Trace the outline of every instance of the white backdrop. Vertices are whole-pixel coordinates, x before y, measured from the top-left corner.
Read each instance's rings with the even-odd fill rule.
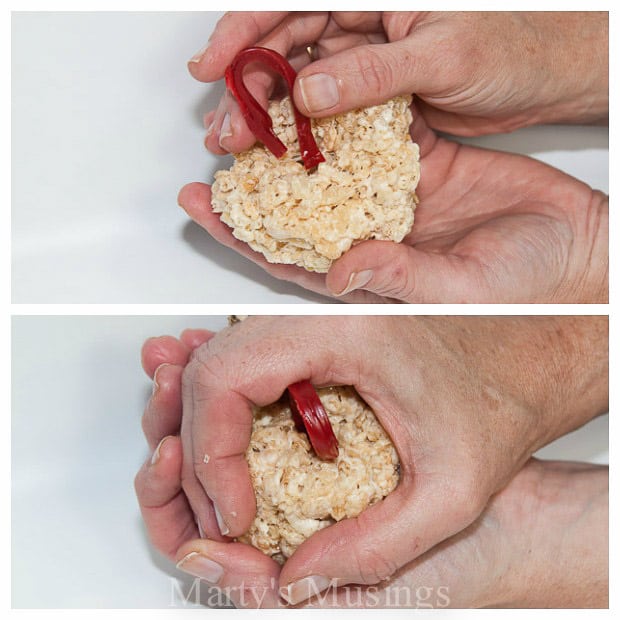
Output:
[[[175,569],[174,565],[150,549],[133,492],[133,476],[149,453],[140,429],[140,417],[152,386],[140,367],[139,354],[142,341],[151,335],[180,333],[185,327],[223,328],[226,317],[14,317],[13,322],[12,407],[12,607],[147,607],[165,608],[184,605],[182,596],[172,594],[177,586],[187,597],[193,580]],[[608,416],[604,416],[542,450],[539,457],[608,462]],[[209,592],[203,587],[201,601],[209,602]]]
[[[285,303],[322,302],[326,299],[266,275],[260,268],[216,243],[176,206],[177,190],[188,181],[211,180],[213,171],[228,164],[204,150],[202,115],[216,103],[223,85],[203,85],[190,78],[185,63],[206,41],[220,13],[34,13],[14,13],[12,19],[12,282],[14,303],[67,302],[98,303]],[[467,142],[534,156],[560,168],[603,191],[608,191],[608,139],[607,128],[541,127]]]

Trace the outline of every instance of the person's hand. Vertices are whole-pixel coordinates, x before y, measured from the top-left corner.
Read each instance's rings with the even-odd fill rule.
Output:
[[[184,494],[205,533],[213,528],[213,503],[217,508],[219,529],[232,538],[246,531],[254,517],[255,500],[244,455],[249,442],[252,419],[251,403],[262,406],[276,401],[290,383],[307,378],[317,385],[351,384],[371,406],[395,444],[401,460],[401,480],[396,490],[357,518],[345,520],[319,532],[303,543],[286,563],[278,579],[292,601],[302,600],[304,589],[332,582],[374,584],[392,575],[432,547],[467,527],[480,515],[490,496],[504,486],[537,448],[607,409],[607,325],[604,317],[253,317],[220,333],[195,350],[183,374],[182,471]]]
[[[572,177],[530,158],[461,145],[436,136],[414,110],[413,139],[420,144],[421,178],[417,193],[420,199],[412,232],[399,244],[386,241],[367,241],[353,247],[332,265],[327,275],[308,272],[297,266],[269,264],[263,256],[232,236],[232,232],[211,209],[209,185],[193,183],[184,187],[179,194],[179,203],[191,217],[218,241],[249,258],[277,278],[293,281],[306,288],[352,302],[402,301],[416,303],[604,303],[608,297],[608,201],[606,196]]]
[[[431,127],[462,136],[509,131],[524,126],[546,122],[602,122],[608,116],[608,13],[584,12],[229,12],[219,21],[206,47],[188,62],[190,73],[201,82],[212,82],[222,78],[227,65],[242,48],[257,45],[271,48],[288,57],[299,73],[293,93],[296,105],[306,115],[320,117],[380,103],[398,94],[415,94],[420,103],[420,110]],[[204,119],[208,128],[207,147],[215,153],[236,152],[247,149],[255,141],[232,97],[227,95]],[[273,75],[261,68],[247,72],[247,86],[264,106],[274,87]],[[305,50],[312,45],[314,63]]]
[[[582,122],[600,120],[607,110],[607,15],[603,13],[346,13],[229,13],[218,23],[207,48],[188,63],[193,76],[204,81],[219,80],[237,51],[252,44],[263,45],[288,56],[300,71],[294,95],[297,104],[305,111],[302,92],[310,93],[319,73],[336,76],[340,103],[310,115],[323,116],[382,101],[396,94],[416,92],[412,135],[421,147],[422,171],[418,194],[421,200],[412,233],[401,244],[373,241],[358,244],[333,264],[327,277],[285,265],[272,265],[235,237],[211,210],[209,185],[195,183],[184,187],[178,203],[217,240],[253,260],[277,278],[293,281],[309,289],[353,302],[393,301],[443,303],[475,302],[490,303],[607,302],[607,198],[566,175],[526,158],[457,145],[435,137],[426,125],[464,135],[512,129],[530,123],[569,120]],[[233,98],[227,93],[216,110],[206,115],[208,149],[218,153],[246,150],[254,141]],[[260,68],[246,71],[246,84],[264,106],[274,86],[272,76]],[[311,43],[321,59],[312,63],[304,48]]]
[[[152,454],[152,466],[164,454],[181,455],[180,441],[171,435],[178,433],[182,414],[182,406],[180,388],[182,374],[192,352],[213,337],[213,332],[189,329],[183,332],[180,339],[167,336],[148,339],[142,347],[142,365],[146,373],[153,381],[153,391],[142,418],[142,428]],[[152,484],[156,487],[150,495],[151,483],[141,490],[154,501],[163,495],[167,498],[165,504],[151,504],[149,500],[141,503],[142,514],[149,525],[149,531],[154,545],[165,554],[174,553],[185,537],[206,534],[216,540],[223,540],[210,502],[203,503],[201,526],[197,524],[185,495],[179,488],[173,476],[169,483],[165,477],[160,481],[156,479]],[[169,475],[176,472],[173,459],[164,471]],[[181,532],[178,540],[171,537],[170,532]],[[165,450],[163,444],[169,438]],[[168,458],[161,461],[168,463]],[[174,522],[174,528],[169,527]]]
[[[504,490],[494,496],[479,518],[464,530],[402,568],[389,580],[374,586],[335,589],[305,603],[312,607],[395,607],[566,606],[581,607],[604,606],[606,602],[606,469],[576,464],[541,463],[531,459]],[[181,380],[178,372],[187,356],[186,333],[184,339],[159,338],[148,341],[144,349],[145,368],[151,377],[159,364],[165,364],[157,374],[166,376],[155,389],[144,416],[144,426],[149,444],[158,446],[136,476],[136,490],[148,532],[156,548],[186,571],[222,588],[237,607],[278,607],[284,604],[278,586],[280,568],[273,560],[247,545],[199,538],[193,513],[182,490],[181,474],[183,455],[179,437],[165,434],[178,432],[181,424]],[[205,341],[212,334],[204,331]]]

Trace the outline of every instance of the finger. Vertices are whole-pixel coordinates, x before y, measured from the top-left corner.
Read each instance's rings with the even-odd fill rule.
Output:
[[[208,399],[211,388],[206,377],[197,372],[196,362],[190,362],[183,377],[183,402],[184,414],[181,431],[184,448],[183,483],[184,489],[199,521],[203,521],[203,511],[213,511],[221,540],[226,536],[238,536],[248,529],[254,517],[256,508],[255,498],[245,458],[245,451],[249,444],[252,422],[252,407],[245,401],[243,412],[236,412],[244,424],[236,424],[230,421],[229,406],[225,401],[218,404],[218,413],[225,415],[224,424],[213,423],[213,416],[209,415],[212,404]],[[205,434],[209,439],[204,441]]]
[[[191,382],[186,380],[189,363],[183,373],[181,384],[181,397],[183,413],[181,423],[180,436],[183,449],[183,462],[181,468],[181,479],[182,487],[193,513],[202,536],[206,536],[214,540],[221,541],[226,540],[225,536],[229,532],[222,526],[221,517],[210,498],[196,476],[193,458],[194,451],[192,429],[194,410],[193,393]]]
[[[193,515],[186,498],[181,489],[181,480],[180,473],[182,461],[182,452],[179,438],[167,436],[163,439],[154,452],[152,457],[147,460],[135,478],[135,488],[140,508],[150,540],[157,549],[169,558],[174,558],[178,549],[184,542],[198,536],[198,531]]]
[[[334,584],[377,584],[391,577],[401,568],[435,545],[463,529],[476,519],[482,508],[470,498],[458,497],[452,486],[440,483],[417,472],[413,490],[410,480],[403,479],[396,491],[355,518],[344,520],[318,532],[302,544],[284,566],[280,578],[281,594],[290,604],[296,604]]]
[[[364,45],[340,52],[311,64],[299,73],[295,86],[294,94],[295,102],[301,112],[309,116],[321,117],[382,103],[397,95],[411,94],[425,88],[434,75],[434,65],[427,60],[428,55],[417,45],[413,46],[410,39],[406,39],[387,44]]]
[[[344,11],[342,12],[332,12],[332,16],[338,27],[347,31],[362,33],[370,33],[382,30],[382,24],[383,12],[379,11]]]
[[[163,363],[185,366],[191,351],[186,345],[177,339],[171,336],[161,336],[147,339],[142,347],[141,358],[143,368],[149,377],[153,378],[156,370]]]
[[[207,114],[212,118],[205,134],[204,144],[207,149],[213,153],[219,155],[226,154],[226,150],[221,147],[219,143],[221,128],[224,118],[228,111],[228,107],[232,102],[232,97],[227,89],[221,98],[215,110]]]
[[[215,110],[211,110],[204,114],[203,119],[203,125],[206,131],[205,140],[210,134],[213,130],[214,123],[213,123],[215,116]]]
[[[187,363],[193,349],[180,340],[169,336],[148,339],[143,346],[143,365],[145,370],[154,377],[154,393],[146,409],[143,421],[143,428],[150,446],[157,443],[162,436],[169,433],[176,434],[182,427],[182,397],[180,393],[182,369]],[[201,490],[201,494],[194,494],[190,503],[192,512],[197,516],[200,532],[218,540],[222,540],[212,503],[194,480],[194,487]],[[183,487],[192,488],[193,475],[181,468],[181,480]],[[191,438],[188,447],[191,454]],[[155,371],[150,370],[157,364]]]
[[[254,45],[287,16],[288,12],[243,12],[228,12],[219,21],[209,39],[208,44],[193,56],[188,63],[189,72],[199,81],[212,82],[221,79],[224,75],[225,69],[240,50]]]
[[[183,365],[177,365],[164,361],[155,370],[153,374],[153,392],[147,404],[142,420],[142,428],[150,447],[154,448],[163,436],[178,434],[180,430],[182,413],[181,392],[181,378],[183,369]],[[182,335],[180,341],[169,337],[151,339],[144,348],[145,364],[149,366],[164,359],[187,359],[191,351],[211,338],[214,333],[207,330],[186,330]]]
[[[266,47],[274,50],[286,57],[297,47],[307,45],[319,39],[329,19],[328,12],[296,12],[292,14],[285,12],[232,12],[226,14],[218,23],[209,40],[208,45],[190,59],[188,66],[191,74],[200,81],[211,82],[224,78],[225,69],[239,52],[248,47],[257,46]]]
[[[286,17],[265,37],[255,44],[275,51],[285,57],[292,55],[296,58],[300,57],[296,51],[299,47],[313,41],[319,37],[327,21],[326,13],[299,13]],[[241,152],[251,147],[256,140],[248,127],[237,103],[227,91],[216,111],[212,131],[205,143],[208,149],[217,154],[228,152]],[[250,93],[255,97],[261,107],[268,109],[269,98],[279,77],[271,71],[266,70],[264,66],[259,66],[247,69],[244,73],[243,80]]]
[[[369,291],[378,295],[409,303],[462,303],[467,299],[471,299],[471,292],[479,282],[475,282],[470,263],[456,255],[425,252],[403,243],[373,240],[362,243],[354,247],[333,263],[326,279],[327,288],[337,297],[358,289]]]
[[[182,187],[178,197],[178,203],[192,219],[208,232],[214,239],[223,245],[232,249],[259,266],[271,275],[279,279],[293,282],[311,291],[324,295],[333,295],[325,286],[325,274],[309,272],[302,268],[294,265],[276,264],[267,262],[263,255],[251,249],[249,245],[235,238],[230,228],[220,220],[219,214],[214,213],[211,207],[211,189],[207,184],[195,182]],[[340,301],[351,303],[379,303],[385,301],[371,293],[361,290],[340,297]]]
[[[180,340],[189,348],[193,350],[209,341],[215,334],[215,332],[203,329],[186,329],[181,333]]]
[[[258,45],[274,50],[288,58],[294,50],[313,44],[319,40],[329,21],[329,14],[325,12],[293,12],[287,16],[272,30],[259,41]]]
[[[182,432],[192,439],[194,472],[204,491],[218,509],[221,521],[229,535],[238,536],[249,528],[255,515],[255,498],[245,457],[251,435],[254,405],[263,406],[276,402],[289,384],[307,378],[317,385],[354,385],[360,376],[348,355],[346,362],[334,350],[333,341],[342,342],[343,355],[350,346],[340,318],[331,320],[290,317],[266,318],[251,317],[230,331],[223,332],[205,347],[199,349],[184,373],[184,418]],[[322,339],[315,338],[320,331]]]
[[[148,443],[153,450],[165,435],[176,435],[180,431],[182,415],[181,388],[181,378],[184,367],[177,365],[163,363],[156,369],[153,380],[153,393],[146,406],[142,419],[142,428]]]
[[[227,89],[213,115],[212,127],[210,126],[204,141],[206,148],[213,153],[219,155],[242,152],[248,149],[255,143],[256,139],[248,127],[237,102]],[[256,97],[262,107],[267,107],[267,95]]]
[[[222,589],[226,593],[237,608],[273,608],[285,606],[278,595],[278,579],[280,568],[276,562],[256,549],[241,543],[220,543],[213,541],[201,539],[188,542],[177,552],[177,567],[186,572]]]

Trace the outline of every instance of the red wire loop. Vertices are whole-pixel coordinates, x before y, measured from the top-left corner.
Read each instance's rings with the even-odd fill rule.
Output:
[[[333,460],[337,458],[339,453],[339,445],[328,416],[313,385],[309,381],[305,380],[288,386],[289,399],[294,420],[298,429],[300,420],[318,457],[323,460]]]
[[[257,139],[263,143],[277,158],[281,158],[288,149],[274,133],[272,120],[267,111],[262,108],[244,84],[243,77],[243,71],[246,65],[253,62],[261,62],[281,75],[287,84],[293,106],[301,156],[306,169],[312,169],[325,160],[315,141],[312,131],[310,119],[302,114],[293,103],[293,88],[297,73],[284,57],[272,50],[260,47],[252,47],[241,51],[227,68],[225,74],[225,79],[227,87],[235,97],[248,126]]]

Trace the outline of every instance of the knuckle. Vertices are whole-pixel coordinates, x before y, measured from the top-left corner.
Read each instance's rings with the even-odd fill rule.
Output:
[[[476,475],[469,476],[462,476],[458,481],[454,482],[450,490],[450,495],[452,498],[452,505],[453,517],[463,528],[471,523],[479,516],[484,504],[484,500],[482,499],[481,486]]]
[[[374,584],[379,583],[388,579],[396,572],[397,566],[379,550],[368,547],[369,548],[356,549],[354,553],[354,562],[360,581],[365,584]]]
[[[384,296],[395,298],[401,300],[412,300],[415,290],[415,282],[413,274],[405,259],[401,257],[392,262],[388,268],[380,288],[376,292]]]
[[[155,508],[159,508],[163,502],[160,500],[161,494],[161,483],[159,479],[149,474],[146,464],[136,474],[134,478],[134,488],[141,510]]]
[[[142,468],[135,474],[133,482],[135,492],[139,499],[140,499],[144,485],[144,472]]]
[[[150,417],[147,409],[146,408],[141,418],[141,429],[145,437],[150,441]]]
[[[197,380],[220,383],[227,377],[228,371],[228,366],[223,356],[216,352],[212,352],[207,356],[203,355],[196,358],[195,375]]]
[[[357,528],[357,532],[356,539],[360,541],[368,541],[364,544],[356,545],[353,546],[353,564],[356,569],[358,579],[365,584],[375,584],[389,579],[399,568],[396,562],[388,557],[377,543],[376,538],[376,524],[368,523],[363,517],[363,512],[355,521]]]
[[[157,425],[157,410],[152,405],[152,396],[145,407],[140,420],[141,429],[148,442],[152,442],[156,439],[155,434],[155,428]]]
[[[357,71],[364,86],[371,92],[379,94],[385,91],[391,91],[393,87],[395,76],[391,64],[386,62],[379,54],[370,47],[362,51],[354,51],[354,61],[357,67]]]
[[[186,526],[181,532],[177,533],[171,541],[165,540],[160,541],[156,539],[153,542],[154,546],[165,556],[170,559],[174,559],[179,548],[187,539],[192,537],[193,532],[193,528]]]
[[[196,385],[208,391],[209,386],[220,386],[227,383],[227,376],[228,372],[227,365],[222,356],[217,353],[206,354],[206,352],[199,349],[193,352],[189,362],[183,371],[182,376],[182,388],[188,390],[192,390]]]

